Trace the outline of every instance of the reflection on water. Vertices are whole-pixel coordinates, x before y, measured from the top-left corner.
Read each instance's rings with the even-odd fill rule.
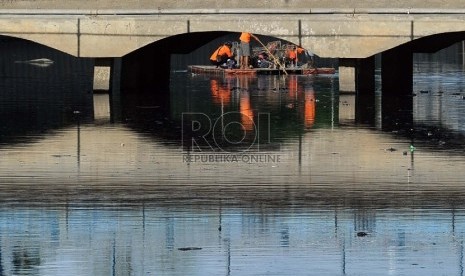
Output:
[[[78,80],[37,80],[28,84],[32,87],[50,87],[49,90],[24,88],[19,93],[7,77],[2,81],[0,167],[0,275],[357,275],[463,275],[465,214],[464,170],[463,72],[455,70],[426,71],[425,64],[417,63],[416,68],[412,119],[414,128],[383,129],[382,125],[357,125],[354,98],[338,96],[337,78],[333,76],[274,76],[217,78],[173,73],[168,109],[135,93],[130,95],[131,102],[123,102],[126,117],[122,123],[109,123],[108,95],[95,94],[92,98],[80,88],[69,88]],[[185,160],[194,154],[222,156],[221,160]],[[89,63],[75,67],[85,69],[74,78],[87,80]],[[30,70],[50,70],[61,64],[56,57],[49,67],[34,67]],[[279,156],[279,159],[251,159],[259,155]],[[69,96],[59,86],[73,91]],[[234,160],[227,156],[250,158]]]
[[[287,77],[271,76],[252,77],[248,76],[239,76],[223,78],[211,78],[207,76],[195,76],[187,80],[183,80],[184,76],[174,76],[182,79],[173,82],[175,86],[171,93],[171,118],[183,125],[182,131],[184,143],[193,148],[200,146],[204,152],[205,149],[225,151],[242,149],[240,145],[254,145],[256,151],[258,146],[270,147],[270,142],[282,141],[292,137],[299,137],[312,128],[323,128],[334,124],[337,116],[337,100],[335,96],[335,86],[336,80],[331,76],[327,76],[316,81],[313,77],[292,75]],[[315,91],[315,86],[321,91],[320,98],[316,100]],[[320,106],[320,111],[316,112],[317,101]]]
[[[388,274],[401,275],[431,274],[436,275],[461,275],[463,267],[463,231],[465,224],[463,209],[454,211],[410,209],[365,209],[275,208],[261,204],[239,207],[204,206],[188,204],[184,206],[137,205],[132,208],[86,208],[71,206],[56,209],[44,208],[27,208],[5,209],[0,212],[4,221],[1,225],[2,273],[6,275],[240,275],[384,275]]]
[[[462,115],[465,111],[464,98],[465,100],[465,92],[464,71],[462,71],[462,66],[456,65],[451,65],[438,71],[439,64],[418,64],[419,68],[429,66],[428,70],[424,70],[416,74],[414,79],[417,83],[418,88],[415,92],[414,102],[417,112],[414,113],[414,118],[417,123],[421,124],[432,125],[438,128],[443,128],[449,131],[460,132],[462,135],[465,131],[465,120]]]
[[[93,60],[87,59],[78,59],[49,48],[13,38],[0,37],[0,50],[3,54],[0,64],[0,143],[5,145],[26,140],[34,140],[44,133],[63,126],[69,125],[73,120],[73,112],[77,110],[81,111],[83,118],[91,119],[92,103],[92,81],[89,77],[92,73]]]

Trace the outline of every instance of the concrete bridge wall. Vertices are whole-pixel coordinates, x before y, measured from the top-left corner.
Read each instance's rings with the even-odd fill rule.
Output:
[[[308,9],[322,8],[326,9],[341,8],[349,9],[360,8],[391,8],[414,9],[422,8],[431,9],[456,9],[465,8],[465,3],[460,0],[411,0],[407,1],[399,0],[328,0],[324,1],[316,0],[275,0],[257,1],[235,0],[184,0],[180,1],[164,0],[101,0],[97,1],[93,0],[9,0],[0,2],[0,9],[101,9],[162,9],[185,8],[193,9],[254,8],[265,9],[269,8],[280,9]]]
[[[186,9],[124,10],[29,10],[7,9],[0,16],[0,34],[30,40],[79,57],[121,57],[146,45],[172,36],[213,32],[237,32],[246,31],[258,34],[272,36],[290,41],[311,50],[320,57],[345,58],[365,58],[417,39],[439,34],[465,31],[465,9],[446,10],[442,9],[346,9],[279,9],[239,9]],[[189,40],[184,42],[189,48]]]

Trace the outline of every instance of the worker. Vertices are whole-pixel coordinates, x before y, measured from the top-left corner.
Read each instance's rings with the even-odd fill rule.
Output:
[[[232,44],[230,41],[226,42],[215,50],[211,56],[210,59],[211,64],[216,66],[217,67],[228,62],[228,60],[233,60],[233,55],[231,50]]]
[[[297,65],[297,50],[295,46],[293,46],[289,49],[287,49],[287,54],[286,52],[287,58],[287,62],[288,62],[290,67],[295,67],[293,66]]]
[[[240,64],[240,68],[243,69],[248,69],[249,67],[249,62],[251,54],[250,45],[250,41],[252,37],[256,39],[257,39],[253,34],[246,32],[242,32],[240,38],[239,37],[241,44],[240,45],[241,54],[239,62]]]
[[[259,53],[257,59],[257,67],[260,68],[271,68],[272,64],[269,60],[269,58],[267,54],[263,52],[261,53]]]
[[[313,67],[314,59],[314,54],[305,49],[300,46],[294,46],[295,58],[295,65],[298,66],[302,66],[306,67],[311,68]]]

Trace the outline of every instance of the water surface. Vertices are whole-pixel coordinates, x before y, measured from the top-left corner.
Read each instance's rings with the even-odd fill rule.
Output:
[[[464,207],[464,111],[463,72],[460,66],[439,67],[418,63],[415,68],[411,121],[396,128],[384,128],[379,102],[381,95],[377,90],[373,124],[362,124],[357,121],[354,95],[339,95],[337,76],[275,76],[218,78],[178,72],[172,75],[169,106],[160,106],[143,98],[123,105],[122,122],[111,122],[107,95],[80,93],[72,81],[54,86],[40,78],[21,89],[21,98],[3,92],[0,149],[0,219],[0,275],[396,275],[463,275]],[[190,119],[207,126],[205,117],[225,131],[201,136]],[[16,91],[14,87],[7,77],[1,84],[4,91]]]

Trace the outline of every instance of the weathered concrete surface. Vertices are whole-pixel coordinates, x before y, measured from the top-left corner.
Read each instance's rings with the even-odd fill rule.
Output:
[[[175,1],[171,0],[160,0],[156,1],[150,0],[101,0],[97,1],[93,0],[69,0],[65,1],[61,0],[9,0],[0,2],[0,8],[25,9],[164,9],[183,8],[198,9],[213,8],[217,9],[226,8],[271,8],[280,9],[297,8],[301,9],[322,8],[330,9],[335,8],[435,8],[445,8],[450,9],[465,8],[465,1],[457,0],[412,0],[408,1],[400,0],[382,0],[378,1],[370,0],[327,0],[323,1],[317,0],[274,0],[258,1],[224,0],[179,0]]]
[[[193,33],[221,31],[232,32],[248,31],[256,34],[272,36],[300,44],[321,57],[346,58],[365,58],[421,37],[450,32],[465,32],[465,10],[442,10],[443,13],[434,13],[435,9],[417,10],[411,13],[406,10],[364,10],[371,13],[352,13],[341,10],[335,13],[323,11],[307,13],[294,10],[275,10],[271,13],[252,13],[258,10],[190,10],[181,10],[82,10],[4,10],[0,17],[0,34],[22,38],[37,42],[76,56],[87,57],[120,57],[151,43],[172,36]],[[77,3],[71,2],[71,6]]]
[[[338,70],[339,76],[339,91],[348,92],[355,92],[356,89],[355,84],[355,67],[343,66],[339,66]]]

